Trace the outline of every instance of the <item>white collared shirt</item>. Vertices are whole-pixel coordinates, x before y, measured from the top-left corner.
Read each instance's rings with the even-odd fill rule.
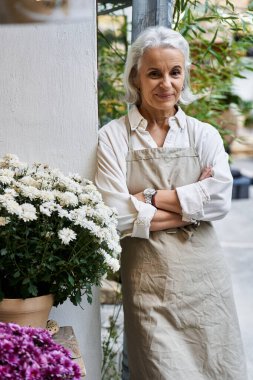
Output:
[[[110,122],[99,130],[99,141],[97,155],[98,164],[95,182],[106,204],[117,209],[119,214],[118,230],[124,235],[128,234],[134,237],[149,238],[150,223],[156,211],[155,207],[137,200],[133,195],[129,194],[126,182],[126,157],[128,150],[128,135],[124,116]],[[182,209],[183,220],[188,221],[204,220],[209,221],[220,219],[229,211],[231,203],[232,177],[228,162],[228,156],[224,150],[223,142],[217,130],[213,127],[194,118],[188,117],[188,123],[194,128],[195,142],[195,148],[198,153],[202,169],[212,165],[213,176],[201,181],[180,187],[176,189]],[[133,149],[157,148],[157,145],[147,130],[147,122],[139,112],[136,106],[132,106],[128,113],[132,132],[131,136]],[[177,113],[168,120],[170,128],[163,146],[173,148],[184,148],[189,147],[189,138],[186,123],[186,115],[179,106]]]

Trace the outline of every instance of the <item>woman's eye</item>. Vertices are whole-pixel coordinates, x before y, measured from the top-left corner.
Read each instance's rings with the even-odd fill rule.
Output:
[[[181,72],[180,70],[176,70],[172,71],[171,75],[172,73],[172,76],[178,76],[182,73]]]
[[[156,71],[153,71],[149,73],[149,76],[152,78],[158,78],[160,75],[160,73]]]

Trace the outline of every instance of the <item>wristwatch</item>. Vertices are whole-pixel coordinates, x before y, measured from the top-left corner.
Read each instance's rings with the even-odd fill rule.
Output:
[[[158,191],[152,188],[146,188],[143,192],[144,197],[145,199],[145,203],[147,203],[153,205],[154,205],[153,202],[153,198],[154,196],[157,192]]]

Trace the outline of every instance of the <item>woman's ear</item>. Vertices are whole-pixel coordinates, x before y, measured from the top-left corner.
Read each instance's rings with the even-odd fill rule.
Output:
[[[132,84],[139,92],[140,87],[139,89],[139,80],[138,75],[137,68],[134,66],[131,71],[130,76]]]

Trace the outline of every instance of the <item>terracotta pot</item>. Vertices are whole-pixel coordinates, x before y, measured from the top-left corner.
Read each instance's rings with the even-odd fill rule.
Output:
[[[50,311],[53,305],[53,296],[51,294],[42,296],[24,299],[3,299],[0,303],[0,322],[10,322],[19,324],[20,326],[24,326],[39,327],[46,328],[46,325]]]

